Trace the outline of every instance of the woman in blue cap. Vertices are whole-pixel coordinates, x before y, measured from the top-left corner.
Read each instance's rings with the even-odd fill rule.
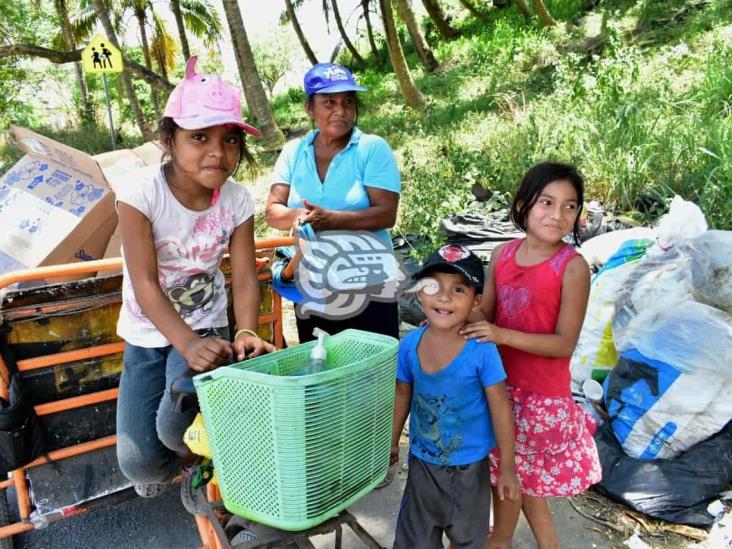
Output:
[[[269,225],[278,229],[295,231],[308,224],[317,233],[324,231],[351,231],[373,236],[383,245],[382,250],[393,251],[388,231],[395,223],[401,186],[399,172],[391,148],[382,138],[361,132],[356,126],[359,106],[357,92],[364,91],[347,68],[335,63],[321,63],[312,67],[303,78],[306,96],[305,109],[315,128],[307,134],[286,144],[276,164],[267,203],[266,214]],[[313,328],[318,327],[332,334],[348,328],[355,328],[398,337],[398,308],[395,300],[372,300],[353,315],[343,316],[312,313],[306,318],[298,313],[297,324],[300,343],[313,339]],[[361,248],[360,258],[366,262],[361,268],[370,271],[367,254]]]

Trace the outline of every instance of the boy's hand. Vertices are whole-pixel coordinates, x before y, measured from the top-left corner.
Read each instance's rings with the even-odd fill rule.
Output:
[[[198,372],[204,372],[210,370],[227,363],[231,359],[232,353],[232,346],[230,342],[222,339],[212,338],[202,338],[198,337],[190,343],[185,353],[185,357],[189,368]]]
[[[499,478],[497,486],[498,498],[503,501],[507,498],[514,501],[518,500],[521,494],[520,484],[519,483],[513,468],[509,469],[499,468]]]
[[[478,342],[493,342],[497,344],[501,344],[501,338],[502,330],[492,323],[485,321],[480,321],[467,324],[461,328],[460,333],[462,335],[467,339],[477,339]]]
[[[398,462],[399,456],[399,447],[398,442],[396,445],[392,445],[391,449],[390,458],[390,466],[393,465]]]
[[[236,360],[241,361],[247,358],[253,358],[260,355],[276,351],[275,346],[257,337],[255,337],[250,334],[243,333],[237,337],[233,343],[234,354],[236,358]]]

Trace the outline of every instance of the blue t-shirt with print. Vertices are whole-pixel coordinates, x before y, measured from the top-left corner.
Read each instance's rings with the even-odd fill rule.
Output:
[[[289,185],[290,189],[287,206],[291,208],[301,208],[304,200],[323,208],[343,211],[365,209],[371,205],[367,192],[368,187],[399,193],[401,189],[400,174],[391,148],[381,137],[361,132],[358,128],[354,128],[349,142],[345,148],[335,155],[328,168],[325,179],[322,183],[318,174],[313,144],[319,130],[310,131],[305,137],[291,141],[286,144],[275,165],[271,184],[281,183]],[[376,237],[391,248],[391,243],[387,229],[372,231]]]
[[[421,368],[417,350],[422,337],[428,327],[424,326],[409,333],[401,341],[398,355],[397,380],[412,385],[412,400],[410,414],[410,452],[419,459],[439,465],[464,465],[476,462],[486,457],[496,445],[485,388],[503,381],[506,377],[498,351],[494,343],[479,343],[472,339],[467,340],[459,354],[443,369],[434,373],[426,373]]]

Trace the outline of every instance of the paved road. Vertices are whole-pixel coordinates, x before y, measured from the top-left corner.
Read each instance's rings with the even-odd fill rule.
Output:
[[[15,538],[15,547],[22,549],[138,549],[193,549],[200,546],[200,540],[193,518],[185,511],[180,502],[178,485],[171,487],[158,498],[148,499],[134,497],[113,507],[96,510],[50,524],[47,528],[40,530],[33,530]]]

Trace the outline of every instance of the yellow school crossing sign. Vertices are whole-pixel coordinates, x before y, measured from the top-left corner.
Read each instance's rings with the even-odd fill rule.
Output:
[[[82,51],[81,57],[83,69],[88,73],[117,73],[122,72],[123,68],[122,56],[120,52],[110,41],[98,33]]]

